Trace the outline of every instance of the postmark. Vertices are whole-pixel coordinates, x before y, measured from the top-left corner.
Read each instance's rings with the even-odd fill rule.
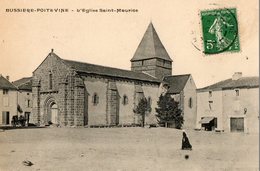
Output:
[[[222,9],[207,10],[201,11],[201,13],[202,33],[203,37],[203,43],[204,53],[207,54],[215,54],[225,52],[233,52],[240,51],[239,37],[238,32],[238,24],[237,19],[236,8],[232,8],[228,9],[224,8]]]

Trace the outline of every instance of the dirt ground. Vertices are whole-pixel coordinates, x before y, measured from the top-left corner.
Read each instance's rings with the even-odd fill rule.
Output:
[[[33,129],[19,129],[0,131],[0,170],[6,171],[13,170],[17,171],[22,170],[51,170],[55,171],[62,170],[74,171],[81,170],[91,170],[96,171],[103,170],[107,171],[142,170],[163,171],[168,170],[175,171],[205,171],[213,170],[220,171],[243,170],[247,171],[254,170],[259,170],[259,134],[227,133],[204,132],[189,130],[186,131],[193,147],[193,151],[186,151],[180,150],[182,135],[182,131],[168,128],[68,128],[35,128]],[[22,162],[26,160],[32,161],[33,166],[25,166]],[[185,159],[186,154],[189,158]]]

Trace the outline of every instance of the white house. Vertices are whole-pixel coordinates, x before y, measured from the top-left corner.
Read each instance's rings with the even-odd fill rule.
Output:
[[[242,72],[236,72],[231,79],[224,80],[217,83],[197,90],[197,113],[196,128],[198,129],[207,130],[212,131],[210,130],[233,132],[259,132],[259,100],[258,102],[259,94],[259,77],[242,77]]]
[[[0,76],[0,113],[1,111],[0,124],[3,125],[7,125],[11,124],[11,122],[12,116],[17,115],[17,87],[16,87],[11,83],[9,81],[9,77],[7,76],[6,78],[1,75]]]
[[[28,121],[32,110],[32,92],[31,77],[25,78],[20,79],[11,83],[8,76],[6,78],[1,75],[0,76],[0,110],[1,114],[0,121],[0,125],[11,125],[12,118],[16,115],[20,116],[21,115],[25,116]]]

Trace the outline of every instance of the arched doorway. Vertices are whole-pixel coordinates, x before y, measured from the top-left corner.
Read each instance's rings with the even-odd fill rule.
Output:
[[[51,110],[50,111],[51,119],[51,123],[56,124],[58,124],[58,108],[57,104],[53,103],[52,103],[50,107]]]
[[[44,120],[46,124],[59,124],[59,113],[58,106],[54,98],[55,97],[50,97],[46,99],[44,107],[45,108],[44,113]]]

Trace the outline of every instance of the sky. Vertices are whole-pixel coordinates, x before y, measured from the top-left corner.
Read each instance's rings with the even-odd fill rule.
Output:
[[[231,0],[227,1],[219,0],[184,0],[180,1],[174,0],[166,0],[162,1],[150,0],[127,0],[123,1],[119,0],[76,0],[72,1],[64,0],[55,1],[55,2],[44,0],[39,1],[31,0],[1,0],[0,5],[0,74],[5,76],[9,75],[11,81],[26,77],[32,76],[32,72],[38,67],[52,49],[61,58],[130,70],[131,65],[130,60],[133,56],[150,22],[152,22],[162,42],[173,61],[173,75],[186,74],[192,74],[197,87],[200,88],[231,77],[234,72],[242,72],[244,76],[258,76],[259,66],[259,4],[258,0]],[[240,52],[226,52],[218,54],[206,55],[203,52],[202,31],[200,11],[225,8],[236,8],[239,33]],[[6,12],[13,8],[40,9],[68,9],[70,12]],[[82,12],[82,9],[98,10],[103,9],[137,9],[139,12]]]

